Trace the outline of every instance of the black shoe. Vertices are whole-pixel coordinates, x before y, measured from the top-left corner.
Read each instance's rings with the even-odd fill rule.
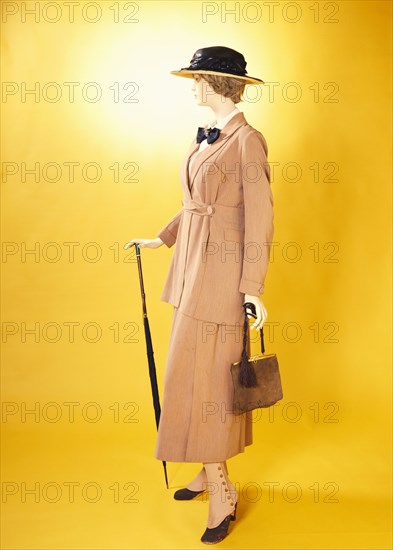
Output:
[[[197,495],[202,493],[206,490],[197,491],[193,491],[187,488],[177,490],[174,494],[174,499],[179,500],[191,500],[197,496]]]
[[[201,538],[201,541],[207,544],[212,544],[217,543],[223,540],[226,536],[228,532],[230,521],[236,519],[236,515],[237,501],[233,512],[224,518],[224,519],[219,525],[214,528],[207,528]]]

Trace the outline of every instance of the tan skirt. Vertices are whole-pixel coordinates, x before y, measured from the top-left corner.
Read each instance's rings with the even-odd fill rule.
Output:
[[[156,444],[155,455],[156,459],[177,462],[221,462],[239,453],[244,452],[245,446],[252,444],[252,412],[236,415],[232,414],[233,386],[230,371],[231,363],[240,360],[242,348],[242,326],[220,324],[199,320],[184,314],[179,309],[174,307],[171,333],[164,377],[164,386],[161,401],[161,414]]]

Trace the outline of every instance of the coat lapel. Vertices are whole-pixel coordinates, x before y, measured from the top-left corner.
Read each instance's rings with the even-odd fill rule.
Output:
[[[197,149],[199,144],[196,143],[196,139],[194,139],[191,144],[188,151],[185,156],[182,163],[180,173],[180,177],[181,183],[183,190],[184,195],[187,196],[187,195],[191,198],[190,192],[189,181],[189,172],[188,167],[191,155]]]
[[[239,112],[231,118],[221,131],[217,140],[205,148],[202,152],[198,153],[193,161],[190,174],[188,169],[190,158],[194,152],[198,149],[199,145],[194,139],[191,145],[182,166],[182,178],[185,183],[185,187],[188,192],[190,192],[196,176],[203,163],[207,161],[211,156],[218,152],[238,128],[248,123],[245,118],[243,112]]]

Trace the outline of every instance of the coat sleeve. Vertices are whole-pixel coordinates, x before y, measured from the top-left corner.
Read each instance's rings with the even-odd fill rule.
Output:
[[[261,133],[256,130],[247,135],[242,147],[241,162],[241,172],[245,213],[244,251],[241,281],[239,287],[239,292],[259,297],[264,291],[264,283],[268,268],[274,229],[273,197],[270,184],[270,169],[267,159],[268,148],[265,140]]]
[[[183,209],[182,207],[175,215],[159,232],[157,235],[168,247],[172,247],[175,243],[180,222]]]

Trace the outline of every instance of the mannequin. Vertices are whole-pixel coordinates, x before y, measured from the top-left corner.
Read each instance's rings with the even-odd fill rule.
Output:
[[[207,523],[207,528],[211,529],[219,525],[233,510],[238,498],[235,488],[228,476],[228,471],[226,461],[222,462],[203,463],[202,468],[195,478],[187,484],[187,488],[192,491],[202,491],[209,488],[209,511]],[[191,90],[198,105],[209,107],[215,115],[215,120],[209,127],[220,127],[220,122],[234,110],[238,111],[234,102],[229,98],[215,92],[208,82],[201,75],[195,73]],[[244,302],[250,302],[255,305],[257,317],[250,327],[259,330],[267,319],[267,311],[259,296],[244,294]],[[137,242],[140,247],[157,248],[165,243],[158,237],[153,239],[134,238],[123,247],[127,249]],[[204,148],[212,146],[205,140],[201,142],[200,147],[191,158],[191,162]]]

